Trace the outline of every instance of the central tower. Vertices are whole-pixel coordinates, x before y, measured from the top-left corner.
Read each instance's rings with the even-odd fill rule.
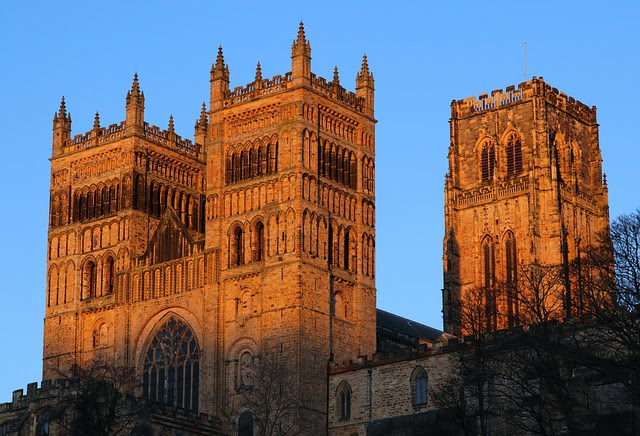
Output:
[[[595,107],[590,108],[534,77],[531,81],[483,95],[451,102],[449,169],[445,183],[445,217],[443,306],[445,331],[456,334],[467,330],[460,316],[473,288],[480,290],[486,306],[486,321],[491,329],[513,327],[519,323],[519,304],[531,298],[518,274],[531,266],[556,267],[561,270],[553,287],[556,300],[547,302],[554,317],[570,317],[580,312],[581,298],[569,275],[570,262],[580,258],[581,250],[597,242],[597,234],[606,229],[609,222],[606,180],[603,176]]]

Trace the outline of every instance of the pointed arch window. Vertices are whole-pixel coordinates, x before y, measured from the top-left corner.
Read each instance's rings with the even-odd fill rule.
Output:
[[[482,283],[484,292],[484,300],[486,311],[486,321],[488,330],[494,330],[497,326],[497,313],[496,298],[494,286],[495,270],[495,249],[492,238],[488,236],[483,239],[482,247],[483,265],[483,279]]]
[[[507,296],[507,305],[508,325],[510,328],[516,326],[519,316],[517,296],[517,266],[516,243],[516,239],[512,232],[508,232],[505,238],[506,274]]]
[[[508,135],[507,141],[506,152],[507,163],[506,161],[507,172],[507,176],[514,176],[520,174],[522,171],[522,150],[521,141],[518,135],[514,131]]]
[[[337,408],[339,416],[339,421],[346,421],[350,419],[351,405],[351,395],[352,391],[348,383],[343,381],[340,385],[338,389],[337,396]]]
[[[423,368],[418,366],[413,371],[410,378],[412,399],[412,406],[417,407],[425,406],[427,403],[427,376],[426,372]]]
[[[189,326],[181,320],[171,316],[155,334],[148,346],[143,365],[143,396],[155,402],[198,413],[199,380],[199,348],[196,338]]]
[[[481,150],[481,178],[483,182],[489,181],[493,180],[495,167],[495,146],[491,141],[487,139],[483,143]]]
[[[241,413],[238,420],[238,436],[254,436],[254,418],[252,413],[248,411],[244,411],[246,412]]]

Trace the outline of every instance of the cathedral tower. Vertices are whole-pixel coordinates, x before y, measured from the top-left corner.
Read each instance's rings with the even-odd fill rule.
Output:
[[[210,124],[206,143],[207,159],[206,195],[207,201],[206,251],[216,253],[219,270],[216,285],[218,300],[214,306],[221,324],[217,325],[221,350],[218,366],[226,371],[227,389],[232,393],[243,386],[246,363],[263,353],[274,353],[286,361],[295,376],[294,390],[299,393],[304,416],[311,421],[314,429],[323,428],[325,419],[327,362],[331,358],[339,361],[375,351],[374,219],[374,158],[373,77],[364,58],[357,84],[372,90],[368,95],[353,94],[341,87],[337,68],[331,82],[311,73],[311,48],[301,24],[292,46],[292,72],[265,79],[259,63],[252,83],[232,90],[228,88],[228,68],[220,51],[211,71]]]
[[[252,383],[252,364],[268,354],[286,364],[292,377],[292,386],[310,429],[322,429],[326,424],[328,367],[331,360],[340,361],[375,352],[376,323],[374,195],[375,129],[372,76],[365,56],[356,78],[356,93],[342,88],[337,67],[330,82],[311,73],[311,47],[301,23],[292,47],[292,71],[265,79],[259,63],[253,82],[230,90],[230,76],[221,47],[211,68],[209,108],[204,104],[195,125],[195,143],[175,134],[172,116],[165,130],[145,122],[145,97],[136,75],[126,98],[126,120],[103,128],[97,113],[92,131],[71,138],[71,119],[63,102],[54,119],[48,270],[44,349],[44,378],[54,378],[74,365],[94,360],[133,367],[141,379],[141,394],[157,402],[194,412],[217,413],[216,402],[236,395]]]
[[[451,102],[449,169],[445,181],[445,216],[443,305],[445,332],[454,333],[465,332],[460,317],[460,310],[472,288],[485,288],[488,320],[492,328],[507,328],[518,324],[518,271],[529,264],[562,266],[565,277],[556,317],[569,317],[578,313],[567,270],[571,261],[579,257],[580,250],[596,241],[596,234],[607,228],[609,220],[606,181],[603,177],[595,107],[590,108],[534,77],[531,81],[479,96]]]

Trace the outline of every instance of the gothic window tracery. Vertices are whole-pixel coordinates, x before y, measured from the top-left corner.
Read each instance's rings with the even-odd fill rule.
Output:
[[[493,143],[487,138],[483,143],[481,149],[481,178],[482,182],[492,181],[494,177],[495,163],[495,147]]]
[[[414,407],[418,407],[423,406],[427,404],[427,376],[426,372],[422,367],[418,366],[413,371],[410,378],[411,388],[412,404]]]
[[[515,132],[511,132],[507,137],[506,154],[506,160],[507,176],[514,176],[520,174],[522,171],[522,150],[521,139]]]
[[[350,386],[347,382],[343,381],[339,385],[337,393],[337,408],[340,421],[346,421],[350,419],[351,405],[351,397],[352,391]]]
[[[483,270],[483,280],[482,282],[486,314],[485,315],[488,330],[494,330],[497,326],[497,311],[496,298],[494,286],[495,282],[495,249],[492,237],[487,236],[483,240],[482,244]]]
[[[512,232],[508,232],[505,237],[506,274],[507,296],[507,307],[508,323],[510,328],[516,325],[519,315],[517,296],[517,266],[516,243],[516,239]]]
[[[187,324],[172,315],[157,331],[148,346],[143,363],[143,396],[159,403],[194,412],[198,412],[199,378],[199,347],[194,334]]]

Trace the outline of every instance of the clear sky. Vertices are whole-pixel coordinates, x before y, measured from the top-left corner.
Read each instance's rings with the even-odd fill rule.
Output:
[[[26,1],[0,1],[0,144],[3,157],[0,161],[0,228],[5,232],[0,251],[0,402],[10,400],[12,391],[41,378],[42,338],[44,308],[52,117],[64,95],[73,120],[72,136],[90,130],[97,109],[104,126],[124,120],[125,95],[137,70],[146,99],[146,121],[164,128],[173,113],[177,133],[190,138],[203,101],[208,101],[210,67],[220,43],[230,70],[231,88],[253,81],[256,62],[261,61],[263,78],[291,71],[290,47],[302,19],[312,48],[312,72],[331,80],[334,66],[338,65],[342,85],[352,91],[364,51],[375,76],[377,225],[377,279],[378,307],[441,329],[443,206],[443,181],[446,170],[451,100],[477,95],[524,81],[523,43],[527,42],[527,76],[543,76],[548,83],[590,106],[597,105],[604,170],[608,174],[611,217],[630,212],[640,206],[637,168],[640,163],[639,123],[640,17],[638,2],[542,1],[530,2],[364,1],[320,2],[172,1],[42,2]]]

